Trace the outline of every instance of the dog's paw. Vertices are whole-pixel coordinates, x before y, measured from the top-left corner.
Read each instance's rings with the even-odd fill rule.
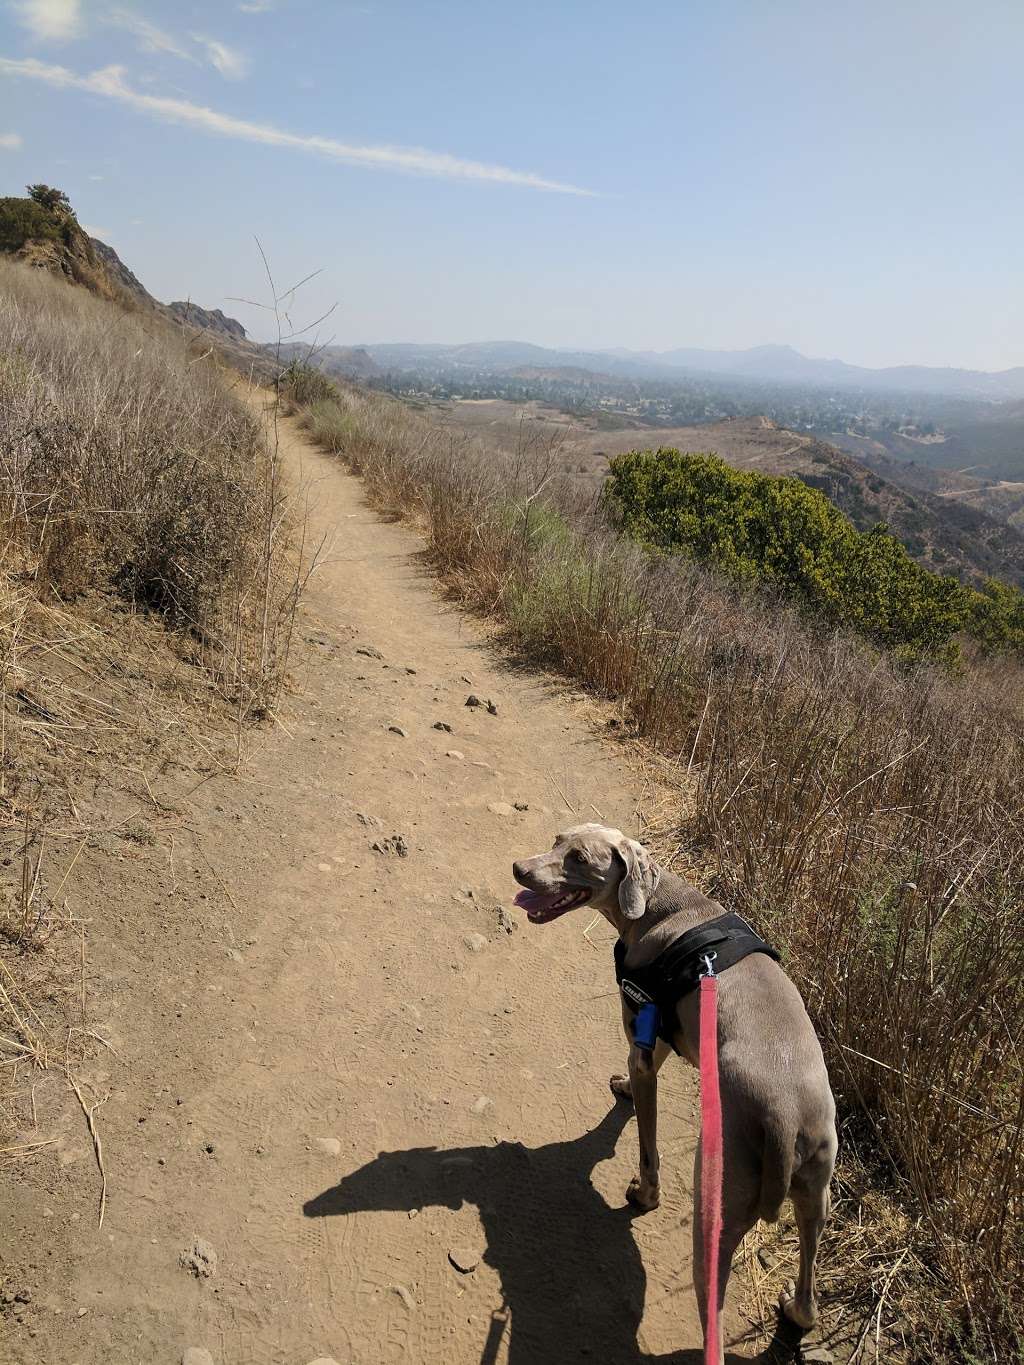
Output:
[[[612,1093],[616,1097],[632,1101],[632,1092],[629,1077],[625,1075],[617,1074],[611,1077],[609,1081],[609,1086]]]
[[[658,1208],[660,1204],[660,1184],[644,1182],[638,1174],[632,1178],[626,1192],[627,1201],[642,1212],[650,1212]]]
[[[795,1286],[791,1281],[779,1296],[779,1307],[784,1317],[802,1331],[807,1331],[814,1327],[818,1318],[817,1308],[813,1301],[809,1304],[799,1301],[795,1293]]]

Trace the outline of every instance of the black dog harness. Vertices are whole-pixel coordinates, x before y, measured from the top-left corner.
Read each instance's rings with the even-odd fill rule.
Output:
[[[614,951],[617,982],[624,1002],[634,1017],[634,1037],[638,1046],[652,1048],[655,1036],[641,1036],[637,1016],[643,1011],[644,1035],[653,1023],[651,1034],[660,1036],[676,1050],[673,1039],[676,1003],[697,988],[701,977],[720,973],[752,953],[764,953],[776,961],[781,960],[778,952],[762,939],[739,914],[726,913],[683,933],[651,962],[641,967],[630,967],[626,976],[625,961],[627,946],[621,938],[617,940]],[[648,1005],[657,1009],[657,1020],[652,1019]]]

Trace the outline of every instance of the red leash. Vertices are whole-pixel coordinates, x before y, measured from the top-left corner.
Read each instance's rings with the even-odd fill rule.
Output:
[[[717,1040],[717,1007],[718,983],[712,964],[713,953],[704,958],[707,970],[700,983],[699,1062],[701,1109],[701,1181],[702,1235],[707,1303],[705,1365],[720,1365],[719,1341],[720,1327],[718,1317],[719,1253],[722,1224],[723,1152],[722,1110],[719,1083]]]

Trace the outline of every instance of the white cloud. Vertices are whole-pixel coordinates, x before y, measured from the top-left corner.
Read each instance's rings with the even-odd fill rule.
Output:
[[[163,53],[191,62],[198,60],[178,40],[143,16],[128,9],[116,8],[109,11],[105,17],[106,22],[130,33],[135,37],[141,51],[151,53]]]
[[[240,12],[250,14],[261,14],[266,13],[272,10],[274,6],[274,0],[240,0],[236,7]]]
[[[97,182],[101,182],[105,180],[104,176],[100,174],[90,174],[87,178],[91,181]]]
[[[0,136],[0,149],[15,151],[20,149],[23,143],[22,135],[15,133],[2,133]]]
[[[147,53],[164,54],[197,65],[204,62],[212,66],[227,79],[240,79],[246,74],[248,67],[247,57],[217,40],[198,33],[189,33],[189,41],[199,49],[198,53],[184,42],[133,10],[125,8],[114,8],[105,15],[106,22],[131,34],[135,39],[140,50]]]
[[[226,78],[235,80],[243,78],[248,68],[248,60],[241,54],[219,41],[197,33],[190,33],[191,39],[203,49],[208,62]]]
[[[40,40],[61,40],[76,37],[81,27],[81,9],[80,0],[17,0],[14,7],[22,25],[27,28],[33,37]]]
[[[185,100],[146,94],[126,85],[124,68],[113,66],[85,75],[32,59],[12,59],[0,57],[0,75],[20,76],[58,88],[74,89],[111,99],[165,122],[180,124],[236,140],[310,153],[341,163],[440,178],[494,183],[594,198],[594,192],[579,187],[499,165],[464,159],[447,153],[405,147],[349,144],[325,136],[293,134],[269,125],[246,121]]]
[[[106,244],[109,244],[113,235],[110,229],[100,226],[85,224],[81,225],[85,233],[90,237],[98,239]]]

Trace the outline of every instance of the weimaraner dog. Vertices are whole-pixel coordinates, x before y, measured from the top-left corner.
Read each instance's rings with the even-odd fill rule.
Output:
[[[792,1199],[799,1231],[800,1261],[795,1293],[782,1295],[780,1305],[787,1318],[804,1331],[816,1322],[815,1263],[819,1240],[830,1209],[829,1189],[837,1151],[834,1103],[821,1048],[798,991],[777,962],[763,953],[752,953],[722,973],[719,980],[718,1033],[724,1140],[723,1230],[720,1251],[719,1310],[723,1305],[733,1254],[757,1218],[776,1222],[787,1195]],[[515,899],[533,923],[542,924],[585,904],[605,915],[626,946],[625,971],[651,963],[680,934],[724,913],[722,906],[653,862],[645,848],[617,830],[591,822],[560,832],[551,851],[514,863],[513,875],[524,889]],[[626,1195],[642,1212],[657,1208],[661,1194],[657,1142],[657,1072],[672,1049],[660,1037],[652,1054],[633,1044],[628,1010],[623,1004],[623,1021],[629,1043],[628,1077],[612,1076],[612,1092],[634,1102],[639,1136],[639,1169]],[[691,991],[679,1000],[670,1028],[674,1048],[696,1067],[699,1058],[698,991]],[[694,1178],[693,1273],[702,1324],[706,1318],[700,1203],[700,1145]]]

